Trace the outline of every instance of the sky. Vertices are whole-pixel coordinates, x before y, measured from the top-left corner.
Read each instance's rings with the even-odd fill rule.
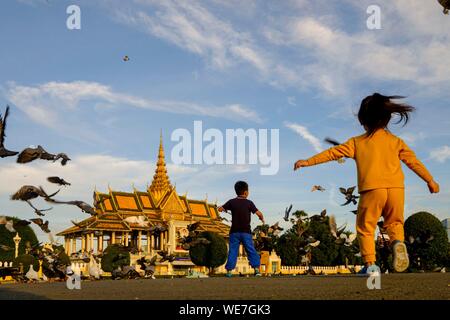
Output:
[[[431,196],[425,183],[404,166],[406,189],[405,218],[418,211],[429,211],[441,220],[449,217],[450,191],[450,110],[448,104],[450,96],[450,16],[444,15],[438,2],[433,0],[366,1],[362,0],[329,1],[325,0],[246,1],[230,0],[189,1],[157,0],[71,0],[5,0],[0,5],[0,113],[9,104],[11,108],[7,131],[6,148],[19,151],[30,145],[42,145],[50,152],[66,152],[73,160],[65,167],[50,162],[36,162],[26,165],[16,164],[14,158],[0,159],[0,213],[29,219],[34,215],[25,203],[10,201],[8,197],[24,184],[41,185],[50,192],[58,189],[44,179],[57,174],[73,184],[60,191],[59,199],[91,201],[93,191],[145,189],[154,174],[160,131],[162,130],[170,178],[180,194],[221,204],[234,195],[233,185],[236,180],[247,180],[250,186],[250,197],[271,223],[279,221],[284,228],[288,226],[282,219],[286,207],[293,203],[294,208],[316,214],[325,208],[343,224],[354,230],[353,206],[340,206],[344,201],[337,188],[356,185],[355,163],[351,159],[342,164],[334,162],[293,172],[295,160],[307,158],[328,147],[322,140],[328,136],[343,141],[363,132],[355,116],[361,100],[373,92],[406,96],[406,101],[417,108],[408,126],[392,125],[389,129],[411,146],[441,186],[441,193]],[[172,132],[180,127],[193,133],[194,121],[202,121],[204,129],[279,129],[279,172],[275,175],[260,175],[260,165],[183,165],[172,163],[170,153],[177,142],[170,139]],[[87,217],[75,207],[57,206],[45,216],[54,234],[70,226],[70,220],[78,221]],[[66,8],[76,4],[81,10],[81,29],[68,30]],[[369,30],[367,7],[374,4],[381,8],[381,29]],[[311,187],[317,183],[326,188],[325,192],[311,192]],[[40,239],[46,239],[42,231],[35,229]],[[47,203],[36,201],[38,207],[47,208]],[[122,61],[127,54],[130,61]]]

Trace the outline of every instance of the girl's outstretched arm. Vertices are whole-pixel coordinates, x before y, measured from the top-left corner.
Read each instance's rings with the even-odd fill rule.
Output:
[[[355,144],[353,137],[346,142],[342,144],[324,151],[306,160],[298,160],[294,166],[294,171],[302,167],[311,166],[327,162],[332,161],[345,157],[350,158],[354,158],[355,148]]]
[[[399,153],[399,157],[401,161],[405,163],[408,167],[427,183],[429,189],[431,193],[439,193],[439,186],[434,180],[431,174],[423,164],[416,156],[414,152],[407,145],[403,140],[399,140],[401,141],[401,147]]]

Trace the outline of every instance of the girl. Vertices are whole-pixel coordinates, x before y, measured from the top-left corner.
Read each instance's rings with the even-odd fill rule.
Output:
[[[360,196],[358,207],[356,226],[361,252],[365,265],[364,271],[370,266],[376,264],[374,235],[378,220],[383,216],[384,220],[384,227],[388,233],[393,252],[393,259],[394,269],[398,272],[403,272],[409,267],[409,261],[404,240],[404,215],[404,177],[401,167],[400,160],[426,182],[431,193],[439,193],[439,186],[425,167],[416,157],[413,151],[401,139],[389,132],[387,128],[393,114],[400,116],[398,123],[402,122],[407,123],[409,119],[409,113],[413,111],[414,107],[404,104],[395,103],[391,100],[404,98],[397,96],[386,96],[376,93],[363,99],[358,114],[359,123],[367,130],[365,134],[351,138],[343,144],[329,149],[306,160],[298,160],[294,166],[294,170],[304,167],[311,166],[345,157],[352,158],[357,162],[358,189]]]

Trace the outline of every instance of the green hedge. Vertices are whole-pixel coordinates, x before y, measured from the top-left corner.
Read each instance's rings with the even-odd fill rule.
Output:
[[[104,252],[101,261],[101,267],[103,271],[107,272],[111,272],[116,269],[120,266],[121,267],[130,265],[130,254],[128,250],[123,246],[119,244],[112,244],[107,247]]]
[[[18,233],[21,238],[21,242],[19,244],[19,250],[18,255],[25,254],[25,250],[27,241],[29,241],[32,245],[36,245],[38,242],[37,238],[34,232],[30,226],[22,226],[20,227],[15,227],[15,229]],[[14,249],[15,245],[13,239],[16,235],[16,232],[9,232],[5,227],[5,225],[0,225],[0,244],[6,245]],[[8,251],[4,251],[0,249],[0,261],[12,261],[14,258],[15,250]],[[8,220],[18,221],[19,219],[15,217],[6,217],[7,221]]]
[[[404,226],[406,243],[408,247],[408,252],[410,256],[410,266],[412,270],[416,269],[423,270],[431,270],[437,267],[441,267],[448,263],[449,244],[445,228],[437,218],[428,212],[418,212],[409,217],[405,222]],[[411,243],[408,242],[410,236],[415,239],[419,237],[423,240],[421,242],[415,241]],[[434,239],[428,242],[424,244],[424,240],[428,239],[431,235]]]
[[[189,253],[191,259],[194,264],[198,266],[202,266],[207,267],[213,272],[213,269],[222,265],[226,262],[227,256],[227,246],[226,241],[223,237],[216,233],[212,232],[202,232],[198,237],[205,238],[211,242],[208,244],[199,244],[190,248]]]
[[[13,264],[14,267],[19,267],[21,262],[23,266],[23,270],[24,274],[28,272],[29,270],[29,266],[32,265],[34,270],[37,271],[39,270],[39,261],[34,256],[27,254],[23,254],[18,256],[18,257],[14,259]]]

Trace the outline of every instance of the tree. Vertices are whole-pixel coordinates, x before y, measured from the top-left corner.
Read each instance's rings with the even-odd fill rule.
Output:
[[[34,257],[33,255],[27,254],[23,254],[18,256],[18,257],[14,259],[13,264],[14,267],[20,267],[22,264],[23,269],[23,273],[25,274],[29,271],[30,267],[30,265],[33,265],[33,269],[36,271],[39,271],[39,260]]]
[[[7,251],[0,249],[0,261],[13,261],[15,254],[15,244],[13,239],[16,235],[16,232],[11,232],[6,229],[5,225],[0,225],[0,244],[5,245],[13,249],[14,250]],[[25,254],[26,250],[26,243],[29,242],[33,246],[38,244],[37,238],[34,232],[30,226],[14,226],[14,228],[17,232],[21,238],[19,245],[18,255]],[[6,220],[18,221],[19,219],[15,217],[6,217]]]
[[[101,262],[101,267],[103,271],[107,272],[111,272],[119,267],[127,266],[130,265],[130,254],[127,248],[120,244],[110,244],[105,250],[102,257]]]
[[[199,238],[204,238],[211,242],[208,244],[199,244],[190,247],[189,252],[190,257],[193,263],[198,266],[203,266],[209,268],[210,273],[213,273],[214,268],[218,267],[222,265],[226,262],[227,256],[227,247],[226,242],[224,238],[218,234],[213,232],[203,232],[199,234]]]
[[[410,269],[431,270],[437,267],[442,267],[447,263],[449,248],[449,244],[445,228],[437,218],[428,212],[417,212],[411,216],[406,220],[404,225],[406,242],[410,259]]]

